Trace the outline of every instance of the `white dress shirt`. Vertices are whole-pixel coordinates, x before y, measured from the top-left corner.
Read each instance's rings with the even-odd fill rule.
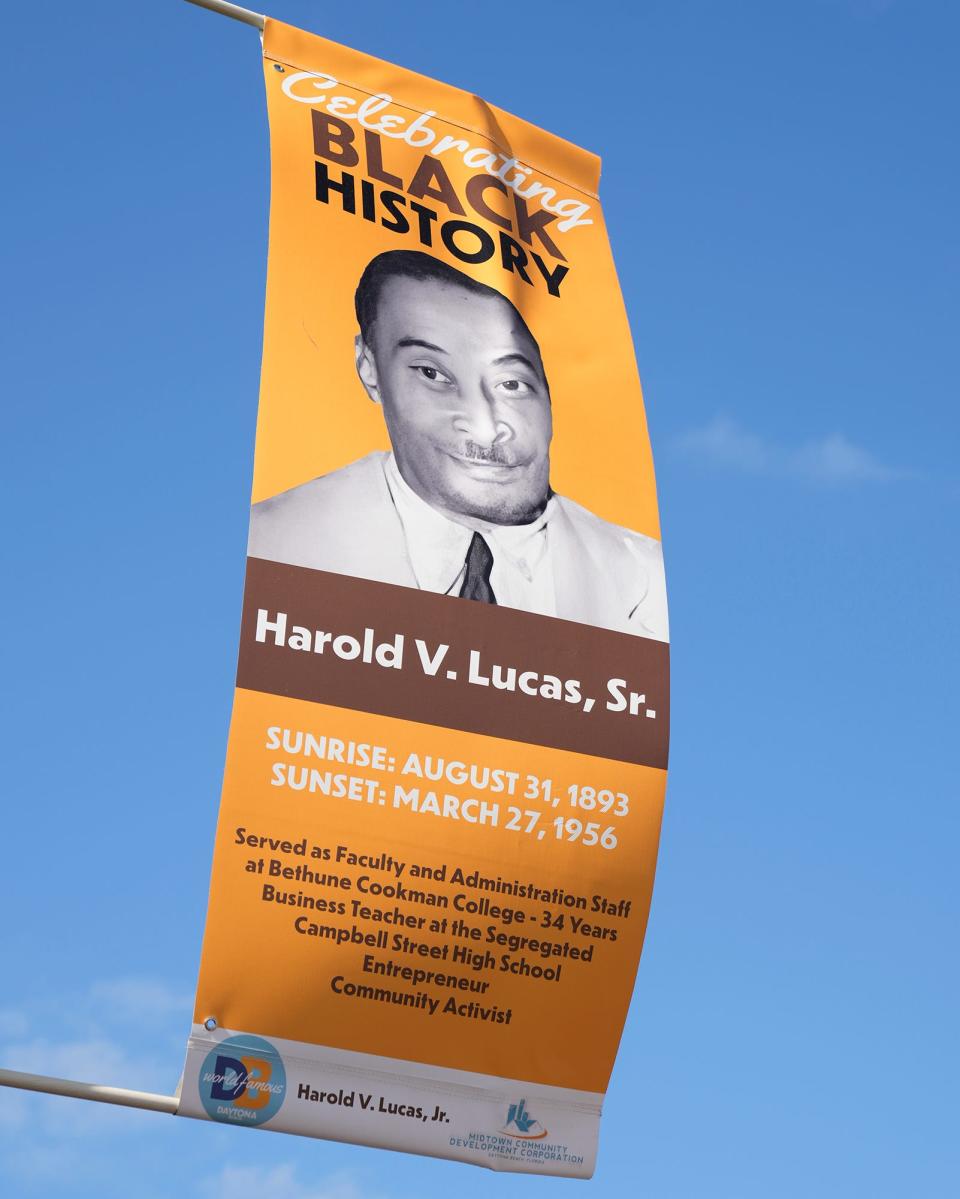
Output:
[[[433,508],[418,496],[403,479],[392,452],[384,460],[384,471],[389,491],[402,524],[411,566],[419,588],[440,594],[458,595],[466,574],[466,555],[475,530],[482,534],[493,555],[490,583],[498,604],[550,616],[557,615],[549,529],[555,506],[552,495],[543,513],[533,522],[523,525],[495,525],[472,519],[467,524],[453,521]]]

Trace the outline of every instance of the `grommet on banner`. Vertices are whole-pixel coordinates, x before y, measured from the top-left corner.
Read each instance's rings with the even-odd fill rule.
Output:
[[[208,1031],[214,1031],[218,1026],[217,1019],[211,1016],[206,1018],[203,1026]]]

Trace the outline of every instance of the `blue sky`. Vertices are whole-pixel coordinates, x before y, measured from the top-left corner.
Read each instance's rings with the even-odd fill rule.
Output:
[[[841,0],[613,3],[340,5],[278,0],[271,14],[464,87],[603,154],[602,193],[638,352],[657,464],[670,592],[674,671],[673,746],[664,833],[647,946],[605,1113],[598,1170],[591,1184],[502,1176],[458,1165],[0,1091],[0,1157],[7,1192],[23,1196],[362,1199],[543,1195],[585,1185],[596,1195],[648,1194],[653,1199],[952,1196],[960,1189],[956,1128],[956,745],[958,200],[956,55],[960,9],[948,0]],[[266,238],[267,138],[255,31],[178,3],[92,3],[15,6],[5,14],[4,293],[6,571],[2,748],[7,784],[0,1063],[166,1093],[176,1085],[189,1026],[235,663],[258,377]]]

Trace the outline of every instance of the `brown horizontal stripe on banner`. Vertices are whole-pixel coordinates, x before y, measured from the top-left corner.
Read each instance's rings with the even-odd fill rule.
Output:
[[[661,768],[667,767],[669,646],[659,641],[483,603],[248,557],[237,683],[243,688]]]

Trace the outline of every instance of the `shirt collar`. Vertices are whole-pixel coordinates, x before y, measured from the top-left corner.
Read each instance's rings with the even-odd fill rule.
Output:
[[[523,525],[491,525],[482,530],[490,545],[496,562],[498,557],[503,557],[521,573],[527,581],[532,581],[533,574],[547,550],[547,529],[555,510],[554,498],[552,494],[542,514],[533,522]]]
[[[392,452],[387,455],[384,465],[387,484],[405,532],[408,553],[419,588],[446,594],[452,590],[463,570],[467,551],[474,531],[479,531],[489,543],[495,561],[503,558],[529,580],[547,549],[546,530],[556,511],[555,497],[551,494],[543,513],[532,522],[522,525],[498,525],[476,520],[461,524],[445,516],[423,500],[404,480]]]

